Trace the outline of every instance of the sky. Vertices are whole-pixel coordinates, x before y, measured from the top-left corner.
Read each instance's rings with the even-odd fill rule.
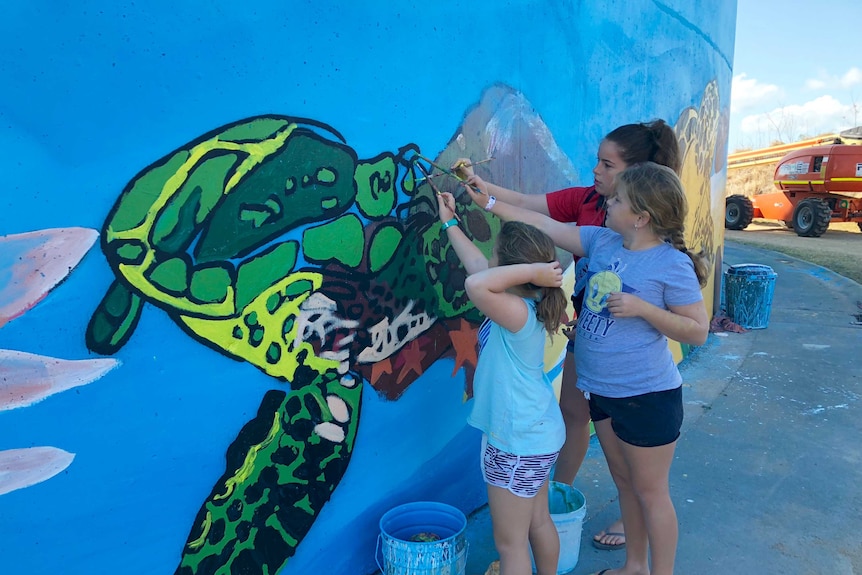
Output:
[[[826,133],[836,133],[862,123],[862,0],[738,0],[728,151],[768,146],[779,140],[789,142]]]

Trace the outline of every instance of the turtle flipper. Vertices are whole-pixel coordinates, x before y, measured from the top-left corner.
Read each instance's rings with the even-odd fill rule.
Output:
[[[299,370],[292,392],[272,390],[265,395],[256,417],[245,426],[227,452],[226,470],[199,511],[185,546],[176,575],[228,573],[278,573],[293,555],[345,472],[353,449],[358,425],[361,379],[351,374],[341,375],[333,369],[319,375],[309,370]]]
[[[133,332],[139,320],[142,309],[142,301],[140,297],[131,291],[123,284],[115,280],[109,288],[106,294],[92,315],[85,334],[87,348],[94,352],[104,355],[112,355],[122,348]]]

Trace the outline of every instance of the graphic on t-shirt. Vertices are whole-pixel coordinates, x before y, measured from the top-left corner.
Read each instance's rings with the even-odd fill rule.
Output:
[[[618,259],[605,270],[597,272],[588,271],[585,280],[586,285],[582,311],[578,321],[578,337],[584,337],[593,341],[598,341],[604,339],[615,322],[610,313],[606,308],[607,300],[610,294],[616,292],[631,292],[635,290],[625,287],[620,276],[625,267]]]
[[[584,304],[592,311],[596,313],[604,312],[607,299],[610,293],[620,291],[622,287],[622,279],[613,271],[603,271],[594,274],[589,278],[585,295]]]
[[[585,295],[581,314],[578,321],[578,338],[584,337],[593,341],[597,341],[605,338],[611,326],[615,323],[606,307],[607,297],[613,292],[622,291],[622,281],[619,275],[614,271],[607,270],[587,275]]]

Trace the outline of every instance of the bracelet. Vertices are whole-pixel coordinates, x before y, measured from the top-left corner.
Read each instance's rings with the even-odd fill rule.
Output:
[[[453,218],[442,224],[441,229],[441,233],[445,231],[448,228],[452,226],[457,226],[458,222],[458,220],[454,218]]]
[[[484,208],[484,210],[489,211],[492,209],[496,202],[496,197],[492,195],[488,197],[488,201]]]

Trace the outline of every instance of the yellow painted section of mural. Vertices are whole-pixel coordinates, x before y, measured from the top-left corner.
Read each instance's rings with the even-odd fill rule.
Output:
[[[719,95],[716,82],[712,81],[705,87],[699,107],[691,107],[683,110],[675,126],[683,160],[681,176],[689,204],[689,209],[686,221],[686,244],[689,249],[701,252],[708,259],[712,272],[707,284],[702,290],[707,310],[713,310],[716,277],[714,272],[723,240],[723,227],[716,226],[711,191],[711,179],[715,162],[716,145],[719,140],[719,131],[728,129],[720,121]],[[674,343],[671,347],[678,362],[682,357],[680,346]],[[721,198],[723,207],[723,192]]]

